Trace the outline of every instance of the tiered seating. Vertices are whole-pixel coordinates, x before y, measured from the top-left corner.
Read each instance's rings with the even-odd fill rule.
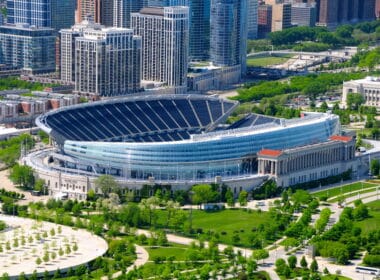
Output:
[[[200,125],[197,119],[191,106],[190,105],[188,100],[176,100],[177,107],[178,109],[187,120],[191,127],[199,127]]]
[[[62,139],[67,139],[81,141],[134,141],[139,142],[174,141],[186,139],[190,139],[190,134],[198,133],[206,128],[215,121],[221,118],[226,111],[234,105],[234,103],[221,101],[217,99],[212,99],[205,97],[187,97],[179,98],[176,96],[173,98],[162,98],[142,100],[125,100],[118,102],[102,102],[90,104],[80,107],[66,109],[46,116],[44,120],[48,125]]]
[[[212,115],[212,121],[214,121],[214,122],[218,119],[223,115],[223,112],[222,103],[218,102],[214,102],[208,101],[207,102],[210,108],[210,111]]]
[[[211,124],[211,119],[209,113],[207,104],[205,100],[194,100],[192,101],[193,107],[194,109],[197,114],[198,117],[203,126],[207,126],[210,122]]]

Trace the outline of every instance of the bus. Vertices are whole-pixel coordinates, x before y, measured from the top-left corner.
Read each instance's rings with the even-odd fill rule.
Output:
[[[359,273],[364,273],[373,275],[378,276],[380,276],[380,269],[378,268],[369,267],[357,266],[356,268],[356,272]]]

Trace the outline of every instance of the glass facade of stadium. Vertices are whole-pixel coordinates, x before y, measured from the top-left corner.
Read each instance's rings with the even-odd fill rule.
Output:
[[[49,164],[49,168],[59,169],[63,172],[94,174],[111,174],[127,180],[186,181],[211,181],[217,176],[225,178],[252,176],[257,173],[257,153],[262,149],[284,149],[327,141],[331,135],[340,134],[340,125],[338,116],[319,113],[306,113],[302,118],[288,120],[252,114],[229,126],[222,125],[239,103],[210,96],[185,95],[129,97],[125,99],[111,100],[79,105],[50,112],[37,119],[37,124],[53,138],[58,149],[51,156],[56,164]]]
[[[64,153],[78,159],[82,164],[90,166],[101,173],[107,173],[133,179],[148,179],[152,177],[157,180],[196,180],[216,177],[242,176],[257,173],[256,153],[263,148],[281,149],[326,141],[332,135],[339,133],[339,122],[337,117],[331,116],[326,118],[311,120],[309,124],[303,124],[301,119],[297,125],[286,127],[276,127],[262,128],[256,127],[253,131],[244,133],[237,130],[230,134],[225,134],[211,133],[207,135],[201,135],[197,138],[175,142],[135,143],[85,142],[66,141],[64,147]],[[96,161],[96,165],[91,164]]]

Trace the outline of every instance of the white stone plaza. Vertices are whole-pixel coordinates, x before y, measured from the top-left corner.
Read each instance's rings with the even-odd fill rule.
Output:
[[[105,240],[85,230],[73,228],[46,222],[42,222],[13,216],[0,215],[0,221],[4,221],[8,226],[4,231],[0,232],[0,276],[6,273],[12,278],[22,273],[29,275],[36,271],[39,275],[47,271],[52,273],[58,269],[65,271],[71,267],[75,267],[82,264],[85,264],[98,257],[103,255],[107,250],[108,246]]]

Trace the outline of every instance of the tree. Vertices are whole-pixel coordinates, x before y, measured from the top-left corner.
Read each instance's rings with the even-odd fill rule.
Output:
[[[259,260],[263,260],[264,263],[264,259],[265,259],[269,257],[269,254],[267,250],[263,249],[258,249],[253,252],[253,258],[258,261]]]
[[[279,274],[283,274],[284,267],[286,266],[286,263],[284,259],[280,258],[275,261],[276,270]]]
[[[77,243],[74,243],[73,247],[73,251],[76,252],[78,250],[78,246]]]
[[[42,262],[42,260],[38,257],[36,260],[36,263],[38,267]]]
[[[323,101],[320,107],[320,109],[322,112],[326,112],[328,109],[328,105],[325,100],[324,103]]]
[[[297,257],[293,255],[289,256],[287,260],[288,262],[288,264],[291,270],[292,268],[292,270],[296,267],[297,263]]]
[[[218,194],[217,192],[213,190],[211,186],[206,184],[202,184],[200,185],[196,185],[192,187],[193,196],[192,197],[192,203],[196,204],[200,204],[207,203],[215,201],[218,196]]]
[[[40,193],[43,193],[45,184],[45,181],[42,179],[37,179],[34,185],[34,190]]]
[[[120,187],[113,176],[109,175],[101,175],[94,181],[96,189],[100,190],[104,197],[109,197],[107,196],[111,193],[119,193],[120,191]]]
[[[32,187],[34,183],[34,179],[33,172],[32,168],[26,165],[23,165],[15,164],[11,170],[10,175],[10,179],[12,182],[21,186],[24,188],[28,189]]]
[[[240,192],[239,195],[238,199],[240,206],[246,206],[247,204],[248,193],[244,190]]]
[[[317,272],[318,270],[318,264],[316,260],[314,258],[310,265],[310,270],[313,272]]]
[[[62,248],[60,246],[58,253],[58,254],[61,258],[64,254],[64,252]]]
[[[160,202],[160,201],[157,197],[153,196],[146,199],[142,199],[139,205],[140,209],[141,208],[143,215],[144,213],[146,217],[145,218],[149,224],[151,227],[153,222],[155,223],[156,219],[156,213],[155,211],[158,206],[159,206]]]
[[[233,193],[230,188],[228,188],[225,195],[226,201],[228,205],[228,206],[233,207],[234,205],[234,197]]]
[[[359,221],[368,218],[369,214],[368,207],[364,204],[359,204],[353,211],[353,215],[354,219]]]
[[[348,92],[346,101],[348,109],[357,110],[358,110],[359,106],[365,102],[364,97],[359,93],[349,93]]]
[[[304,255],[301,259],[300,264],[303,269],[306,269],[308,265],[307,261],[306,260]]]
[[[45,263],[49,262],[50,258],[49,259],[49,254],[47,251],[44,253],[43,260]]]
[[[370,166],[371,174],[375,175],[379,175],[380,167],[380,161],[376,159],[372,159],[370,163]]]

